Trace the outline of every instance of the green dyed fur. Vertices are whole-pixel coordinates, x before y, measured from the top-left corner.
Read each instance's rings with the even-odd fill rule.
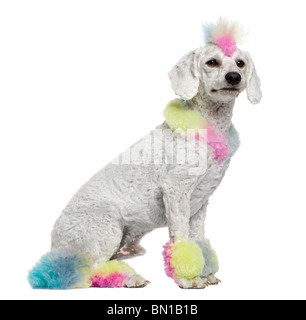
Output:
[[[207,129],[207,122],[201,115],[196,112],[192,110],[186,110],[183,101],[179,99],[175,99],[169,103],[164,111],[164,115],[167,122],[171,130],[175,131],[176,130],[180,129],[186,132],[189,130],[194,130],[198,133],[200,129]]]

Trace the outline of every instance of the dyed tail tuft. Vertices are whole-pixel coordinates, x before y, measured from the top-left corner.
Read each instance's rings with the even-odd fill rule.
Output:
[[[64,249],[60,249],[46,253],[29,273],[28,280],[33,289],[68,289],[90,287],[91,283],[89,279],[91,275],[89,262],[88,262],[87,258],[82,255],[73,253]]]

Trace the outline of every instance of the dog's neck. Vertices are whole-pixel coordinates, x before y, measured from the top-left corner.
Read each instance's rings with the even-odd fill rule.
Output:
[[[222,102],[212,102],[206,94],[204,89],[200,89],[197,95],[192,99],[185,102],[186,108],[197,111],[201,115],[220,132],[227,132],[231,125],[231,121],[233,114],[233,110],[235,102],[235,98],[230,102],[226,103]]]

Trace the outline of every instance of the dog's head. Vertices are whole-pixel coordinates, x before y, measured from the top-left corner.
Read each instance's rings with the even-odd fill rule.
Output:
[[[232,40],[232,36],[228,36],[228,29],[222,31],[225,35],[218,44],[208,40],[206,45],[185,55],[172,70],[169,74],[172,83],[172,87],[176,94],[185,100],[189,100],[196,96],[200,90],[205,93],[205,97],[214,102],[229,102],[238,97],[239,94],[246,89],[248,98],[251,103],[256,104],[260,102],[262,95],[260,88],[260,80],[256,72],[254,64],[249,53],[241,50],[236,47],[236,42]]]

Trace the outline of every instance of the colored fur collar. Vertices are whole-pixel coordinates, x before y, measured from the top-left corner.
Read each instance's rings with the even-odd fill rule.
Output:
[[[165,118],[168,125],[172,131],[182,130],[187,133],[188,130],[194,130],[196,133],[196,139],[206,143],[213,148],[214,152],[214,160],[220,164],[226,159],[230,152],[230,149],[228,145],[226,145],[226,138],[227,138],[225,133],[219,133],[207,120],[194,110],[189,110],[185,108],[184,100],[176,99],[169,103],[164,111]],[[207,130],[207,137],[204,138],[200,133],[200,130]]]

